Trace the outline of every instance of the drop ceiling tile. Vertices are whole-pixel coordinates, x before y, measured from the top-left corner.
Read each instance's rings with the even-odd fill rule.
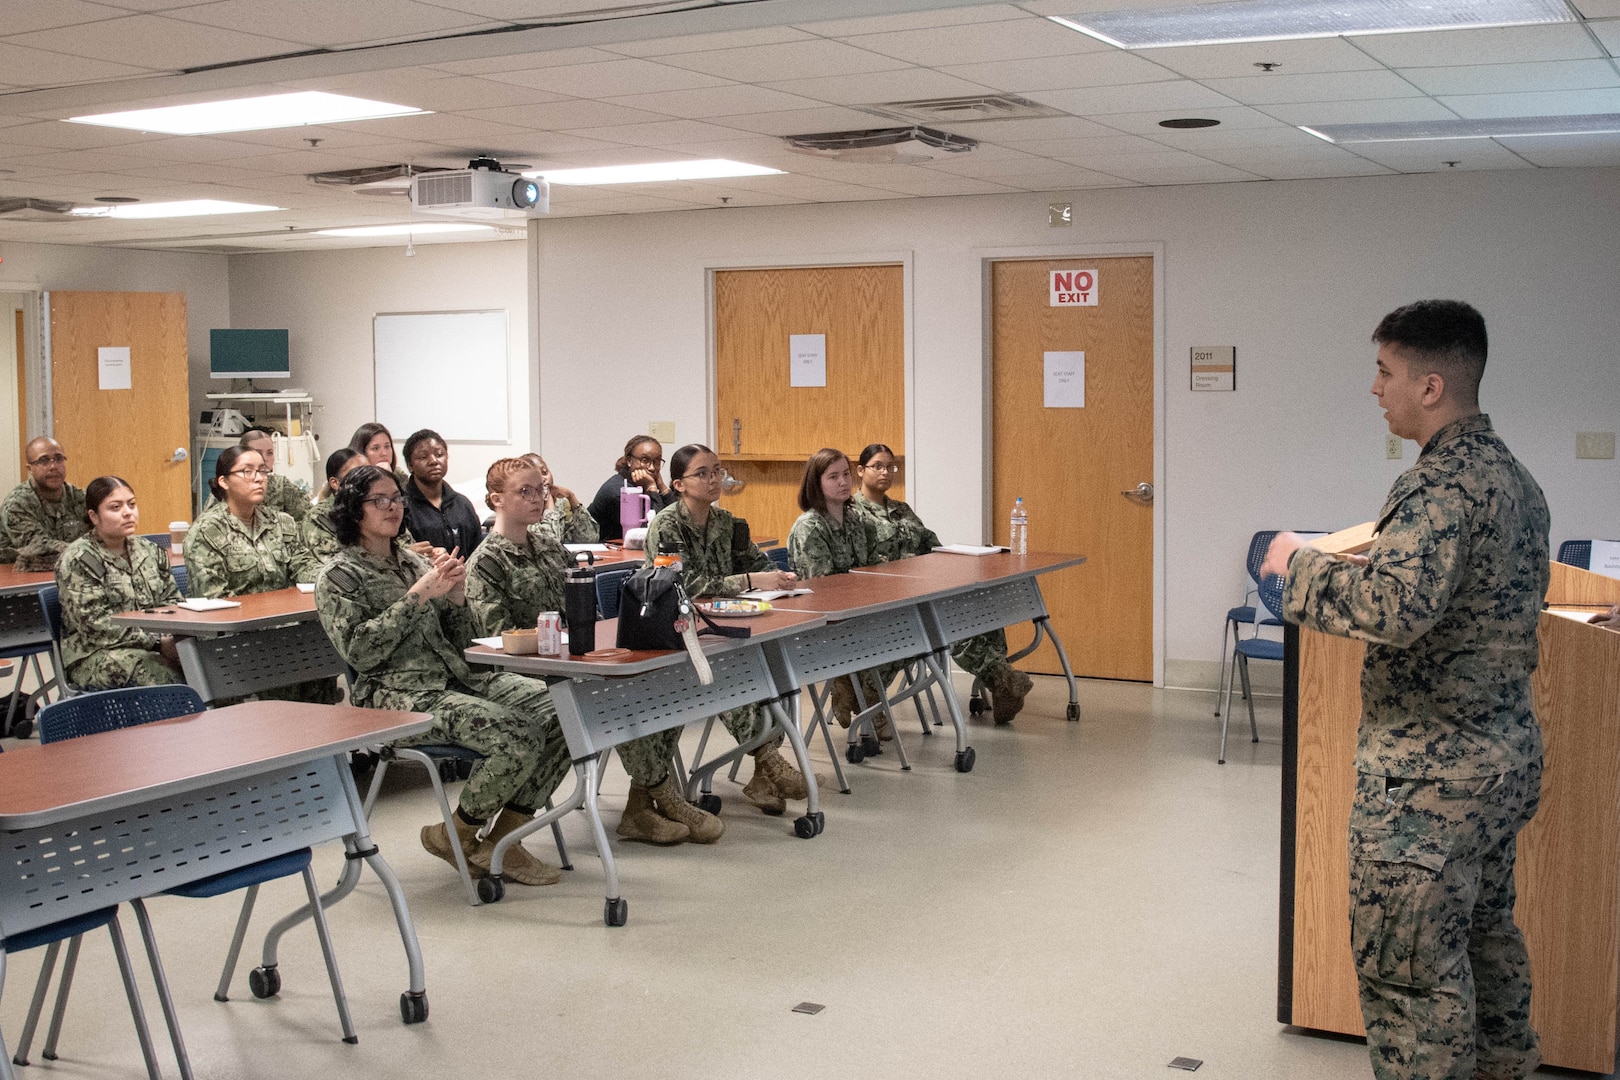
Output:
[[[618,53],[590,47],[578,47],[539,52],[528,52],[463,60],[447,61],[430,65],[438,70],[467,75],[485,75],[498,72],[529,70],[557,66],[568,66],[622,59]]]
[[[516,125],[543,131],[569,130],[625,124],[657,122],[668,118],[664,115],[600,101],[567,100],[535,105],[464,111],[461,115],[477,119]]]
[[[1139,56],[1121,51],[1114,50],[1067,56],[968,64],[941,68],[945,73],[1003,91],[1021,94],[1028,91],[1077,88],[1094,86],[1143,83],[1176,79],[1178,75]]]
[[[1169,146],[1209,157],[1209,151],[1253,149],[1314,149],[1324,145],[1321,140],[1293,126],[1274,121],[1269,127],[1226,127],[1180,131],[1160,128],[1143,136],[1159,145]]]
[[[357,130],[350,124],[335,125],[306,125],[290,128],[237,132],[216,136],[175,137],[162,139],[156,144],[162,153],[170,153],[164,148],[175,144],[196,145],[207,144],[218,149],[218,154],[203,152],[206,156],[242,156],[267,153],[274,149],[306,149],[311,139],[317,140],[320,147],[327,149],[339,149],[358,146],[374,146],[398,141],[374,133]],[[131,152],[141,152],[137,146],[131,146]]]
[[[79,0],[8,0],[5,6],[3,34],[9,35],[124,16],[129,13],[116,7]]]
[[[1600,40],[1611,56],[1620,57],[1620,19],[1587,23],[1588,27]]]
[[[0,68],[7,83],[18,86],[33,87],[134,77],[151,74],[157,67],[139,67],[23,46],[7,41],[0,41]]]
[[[838,77],[799,79],[768,84],[771,88],[834,104],[856,105],[987,93],[989,88],[927,69],[912,68],[904,70]],[[861,126],[882,126],[883,122]]]
[[[696,121],[682,120],[666,120],[662,122],[591,128],[581,134],[587,137],[631,145],[654,147],[679,146],[684,143],[712,141],[726,138],[734,134],[732,130]]]
[[[1077,115],[1090,116],[1163,110],[1176,115],[1189,115],[1185,110],[1205,111],[1211,108],[1238,105],[1232,99],[1191,81],[1178,81],[1080,89],[1030,92],[1027,97]]]
[[[688,151],[685,147],[659,148],[636,147],[618,144],[605,149],[587,152],[550,155],[535,167],[553,170],[558,169],[585,168],[681,160],[693,160],[700,156]],[[589,190],[598,190],[598,185],[588,185]]]
[[[1505,138],[1498,140],[1517,154],[1541,167],[1601,167],[1620,166],[1620,134],[1580,136],[1552,136]]]
[[[773,44],[810,39],[812,35],[791,27],[777,26],[712,33],[659,38],[650,40],[615,43],[607,47],[617,54],[645,57]]]
[[[326,47],[460,30],[488,26],[486,19],[411,0],[343,0],[342,4],[323,0],[222,0],[167,12],[169,18],[268,37]]]
[[[1553,25],[1461,30],[1383,35],[1359,36],[1354,39],[1356,46],[1388,66],[1397,68],[1547,61],[1591,58],[1602,55],[1580,25]]]
[[[493,19],[517,22],[535,22],[625,8],[632,5],[626,0],[433,0],[437,5],[459,11],[463,11]]]
[[[1064,171],[1008,178],[1004,182],[1026,191],[1059,194],[1070,191],[1139,186],[1137,181],[1081,169],[1075,168]]]
[[[1118,132],[1113,128],[1079,117],[1061,116],[1034,119],[969,122],[937,125],[944,130],[998,145],[1016,146],[1027,149],[1023,144],[1055,140],[1114,136]]]
[[[1572,0],[1573,4],[1583,16],[1589,19],[1620,17],[1620,0]]]
[[[1061,140],[1048,143],[1018,143],[1018,148],[1046,157],[1070,163],[1081,163],[1092,157],[1164,151],[1165,147],[1149,139],[1134,135],[1113,135],[1115,136],[1086,139]]]
[[[551,91],[485,78],[449,75],[434,68],[413,67],[392,71],[358,73],[350,75],[302,80],[293,86],[297,88],[353,95],[438,112],[447,112],[564,100],[566,96]]]
[[[239,166],[205,163],[191,163],[181,166],[151,162],[134,163],[126,161],[120,171],[122,175],[192,183],[223,183],[251,185],[264,174],[259,169]],[[261,159],[249,159],[257,163]]]
[[[919,29],[968,23],[1003,21],[1021,16],[1026,13],[1008,4],[987,5],[874,16],[799,24],[801,29],[826,37],[842,37]]]
[[[309,43],[243,33],[152,15],[134,15],[87,24],[33,32],[7,38],[11,44],[50,50],[111,62],[121,62],[137,56],[146,68],[177,70],[304,51]]]
[[[845,108],[826,107],[813,109],[751,114],[723,117],[723,126],[741,131],[778,136],[867,129],[891,123],[871,114]]]
[[[1620,88],[1537,92],[1532,93],[1447,96],[1439,99],[1446,106],[1465,118],[1486,118],[1620,113]]]
[[[461,144],[486,140],[493,142],[525,136],[532,132],[515,125],[495,122],[465,114],[442,114],[434,113],[355,122],[352,126],[357,130],[398,140]],[[549,107],[541,104],[532,108],[541,109]]]
[[[1163,141],[1160,137],[1175,134],[1188,134],[1192,132],[1178,132],[1159,126],[1163,120],[1189,116],[1219,121],[1219,128],[1193,129],[1198,131],[1228,130],[1281,127],[1282,122],[1258,109],[1245,106],[1232,105],[1214,108],[1113,113],[1098,118],[1100,122],[1117,131],[1143,135]]]
[[[1330,124],[1393,122],[1421,120],[1453,119],[1457,115],[1438,102],[1428,98],[1402,98],[1394,99],[1261,106],[1260,110],[1286,123],[1311,126]]]
[[[1503,145],[1488,139],[1438,140],[1415,142],[1355,144],[1348,148],[1356,154],[1403,173],[1525,168],[1533,167],[1530,163]],[[1448,167],[1447,162],[1457,163]]]
[[[582,98],[599,98],[722,85],[728,80],[694,71],[639,59],[626,58],[606,62],[493,73],[489,78]]]
[[[175,163],[224,161],[266,153],[265,147],[202,137],[172,137],[126,144],[118,147],[116,152],[132,165],[140,162],[155,163],[164,162]]]
[[[1014,21],[941,27],[884,34],[865,35],[849,39],[851,44],[916,64],[929,67],[1080,54],[1111,50],[1110,46],[1045,19],[1026,16]]]
[[[1620,85],[1620,74],[1608,60],[1576,60],[1567,61],[1417,68],[1402,69],[1400,74],[1426,93],[1434,95],[1456,95],[1589,89]]]
[[[744,84],[733,85],[609,99],[609,103],[687,119],[701,119],[786,110],[816,108],[820,102],[759,86]]]
[[[1004,176],[1057,171],[1065,164],[1042,156],[1009,151],[998,157],[982,157],[975,151],[965,154],[960,154],[936,159],[927,163],[927,167],[933,170],[958,175],[993,179]]]
[[[1383,66],[1344,38],[1317,39],[1174,47],[1149,50],[1143,52],[1155,62],[1193,79],[1236,78],[1257,74],[1257,63],[1277,63],[1279,74],[1303,74],[1377,69]]]
[[[26,146],[41,146],[56,149],[92,149],[117,146],[134,142],[153,141],[164,137],[126,130],[57,121],[43,121],[8,127],[4,132],[5,143]]]
[[[668,55],[659,59],[663,63],[736,81],[756,83],[801,78],[856,75],[905,68],[905,62],[839,42],[821,39],[811,39],[780,44]]]
[[[390,155],[355,152],[347,154],[326,154],[313,151],[285,151],[235,161],[232,165],[249,174],[237,182],[279,174],[301,176],[310,173],[395,163]],[[173,170],[176,180],[184,180],[183,170]],[[213,182],[222,183],[231,182],[227,177]],[[210,166],[210,168],[224,168],[227,166]]]
[[[1278,73],[1205,80],[1203,84],[1248,105],[1394,98],[1422,96],[1422,91],[1395,73],[1381,68],[1381,70],[1287,75]]]
[[[938,197],[1010,193],[1021,189],[1014,183],[998,183],[973,177],[957,176],[919,169],[909,176],[886,181],[885,190],[891,192],[889,197],[893,198],[896,194],[919,197]]]
[[[1374,175],[1388,175],[1392,170],[1382,165],[1324,145],[1326,153],[1318,152],[1259,152],[1247,158],[1233,160],[1227,163],[1270,180],[1290,180]]]
[[[744,133],[730,131],[731,138],[698,141],[678,144],[682,155],[743,161],[753,164],[790,171],[805,156],[789,150],[780,138],[761,136],[734,137]]]

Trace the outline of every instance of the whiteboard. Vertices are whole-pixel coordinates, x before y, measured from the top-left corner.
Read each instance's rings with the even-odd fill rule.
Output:
[[[398,445],[411,433],[424,428],[435,430],[448,442],[509,442],[508,363],[508,316],[505,310],[448,312],[380,313],[374,317],[374,378],[377,419],[391,430]]]

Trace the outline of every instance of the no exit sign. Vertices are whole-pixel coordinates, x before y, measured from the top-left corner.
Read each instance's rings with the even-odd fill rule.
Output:
[[[1056,270],[1050,272],[1050,306],[1097,306],[1097,269],[1078,269],[1074,270]]]

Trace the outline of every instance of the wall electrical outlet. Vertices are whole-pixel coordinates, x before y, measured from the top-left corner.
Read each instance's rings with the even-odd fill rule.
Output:
[[[1403,441],[1401,437],[1391,433],[1385,435],[1385,450],[1386,458],[1394,460],[1402,459],[1403,453]]]
[[[1613,460],[1616,456],[1616,437],[1614,432],[1576,432],[1576,459]]]
[[[651,437],[666,445],[674,443],[676,426],[674,421],[650,421],[648,431]]]

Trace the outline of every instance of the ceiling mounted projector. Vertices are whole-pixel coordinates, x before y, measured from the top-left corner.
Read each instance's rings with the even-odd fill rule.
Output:
[[[542,216],[549,212],[549,186],[545,180],[504,171],[496,159],[485,157],[471,160],[467,169],[427,172],[410,177],[410,197],[413,209],[422,214],[453,217],[487,222],[521,220]]]
[[[969,151],[978,145],[977,140],[921,126],[785,136],[784,140],[790,150],[807,155],[849,162],[872,164],[904,164],[919,163]]]

